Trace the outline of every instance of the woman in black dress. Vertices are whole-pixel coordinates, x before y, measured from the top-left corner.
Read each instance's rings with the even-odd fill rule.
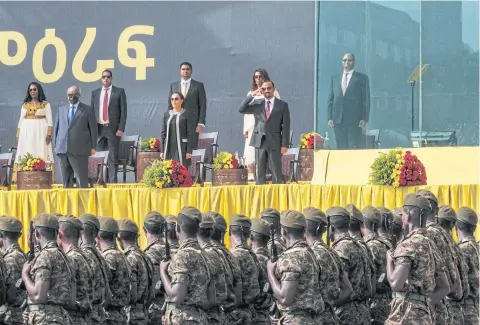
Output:
[[[161,139],[163,146],[163,158],[166,160],[174,160],[179,162],[183,165],[187,167],[190,165],[190,159],[192,155],[193,133],[195,130],[194,120],[189,111],[183,109],[184,96],[178,92],[173,92],[170,99],[173,109],[166,112],[163,119],[163,126],[161,134]]]

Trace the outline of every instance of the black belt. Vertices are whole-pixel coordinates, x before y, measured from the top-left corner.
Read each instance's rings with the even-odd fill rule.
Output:
[[[100,126],[107,127],[109,126],[109,123],[104,123],[106,124],[99,124]]]

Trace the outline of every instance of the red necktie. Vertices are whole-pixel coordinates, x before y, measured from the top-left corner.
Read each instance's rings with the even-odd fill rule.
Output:
[[[266,112],[266,118],[268,119],[270,115],[270,101],[267,101]]]
[[[103,121],[106,122],[108,121],[108,88],[106,88],[105,91],[104,99],[103,104]]]

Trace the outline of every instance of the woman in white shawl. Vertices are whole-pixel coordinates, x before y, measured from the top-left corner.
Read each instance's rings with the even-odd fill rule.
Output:
[[[245,141],[244,153],[243,156],[245,160],[245,163],[248,167],[248,178],[250,181],[254,180],[254,168],[253,164],[255,161],[255,148],[250,145],[251,138],[255,122],[254,115],[250,114],[244,114],[244,125],[243,130]],[[255,70],[252,77],[252,81],[251,90],[248,92],[247,96],[250,94],[257,98],[264,98],[261,88],[262,82],[270,80],[269,76],[266,70],[261,68]],[[274,96],[280,99],[279,93],[275,90]]]

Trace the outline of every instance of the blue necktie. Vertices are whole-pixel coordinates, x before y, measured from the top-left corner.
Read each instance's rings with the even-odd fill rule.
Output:
[[[74,107],[75,106],[71,105],[69,111],[68,120],[69,126],[73,120],[74,116]]]

